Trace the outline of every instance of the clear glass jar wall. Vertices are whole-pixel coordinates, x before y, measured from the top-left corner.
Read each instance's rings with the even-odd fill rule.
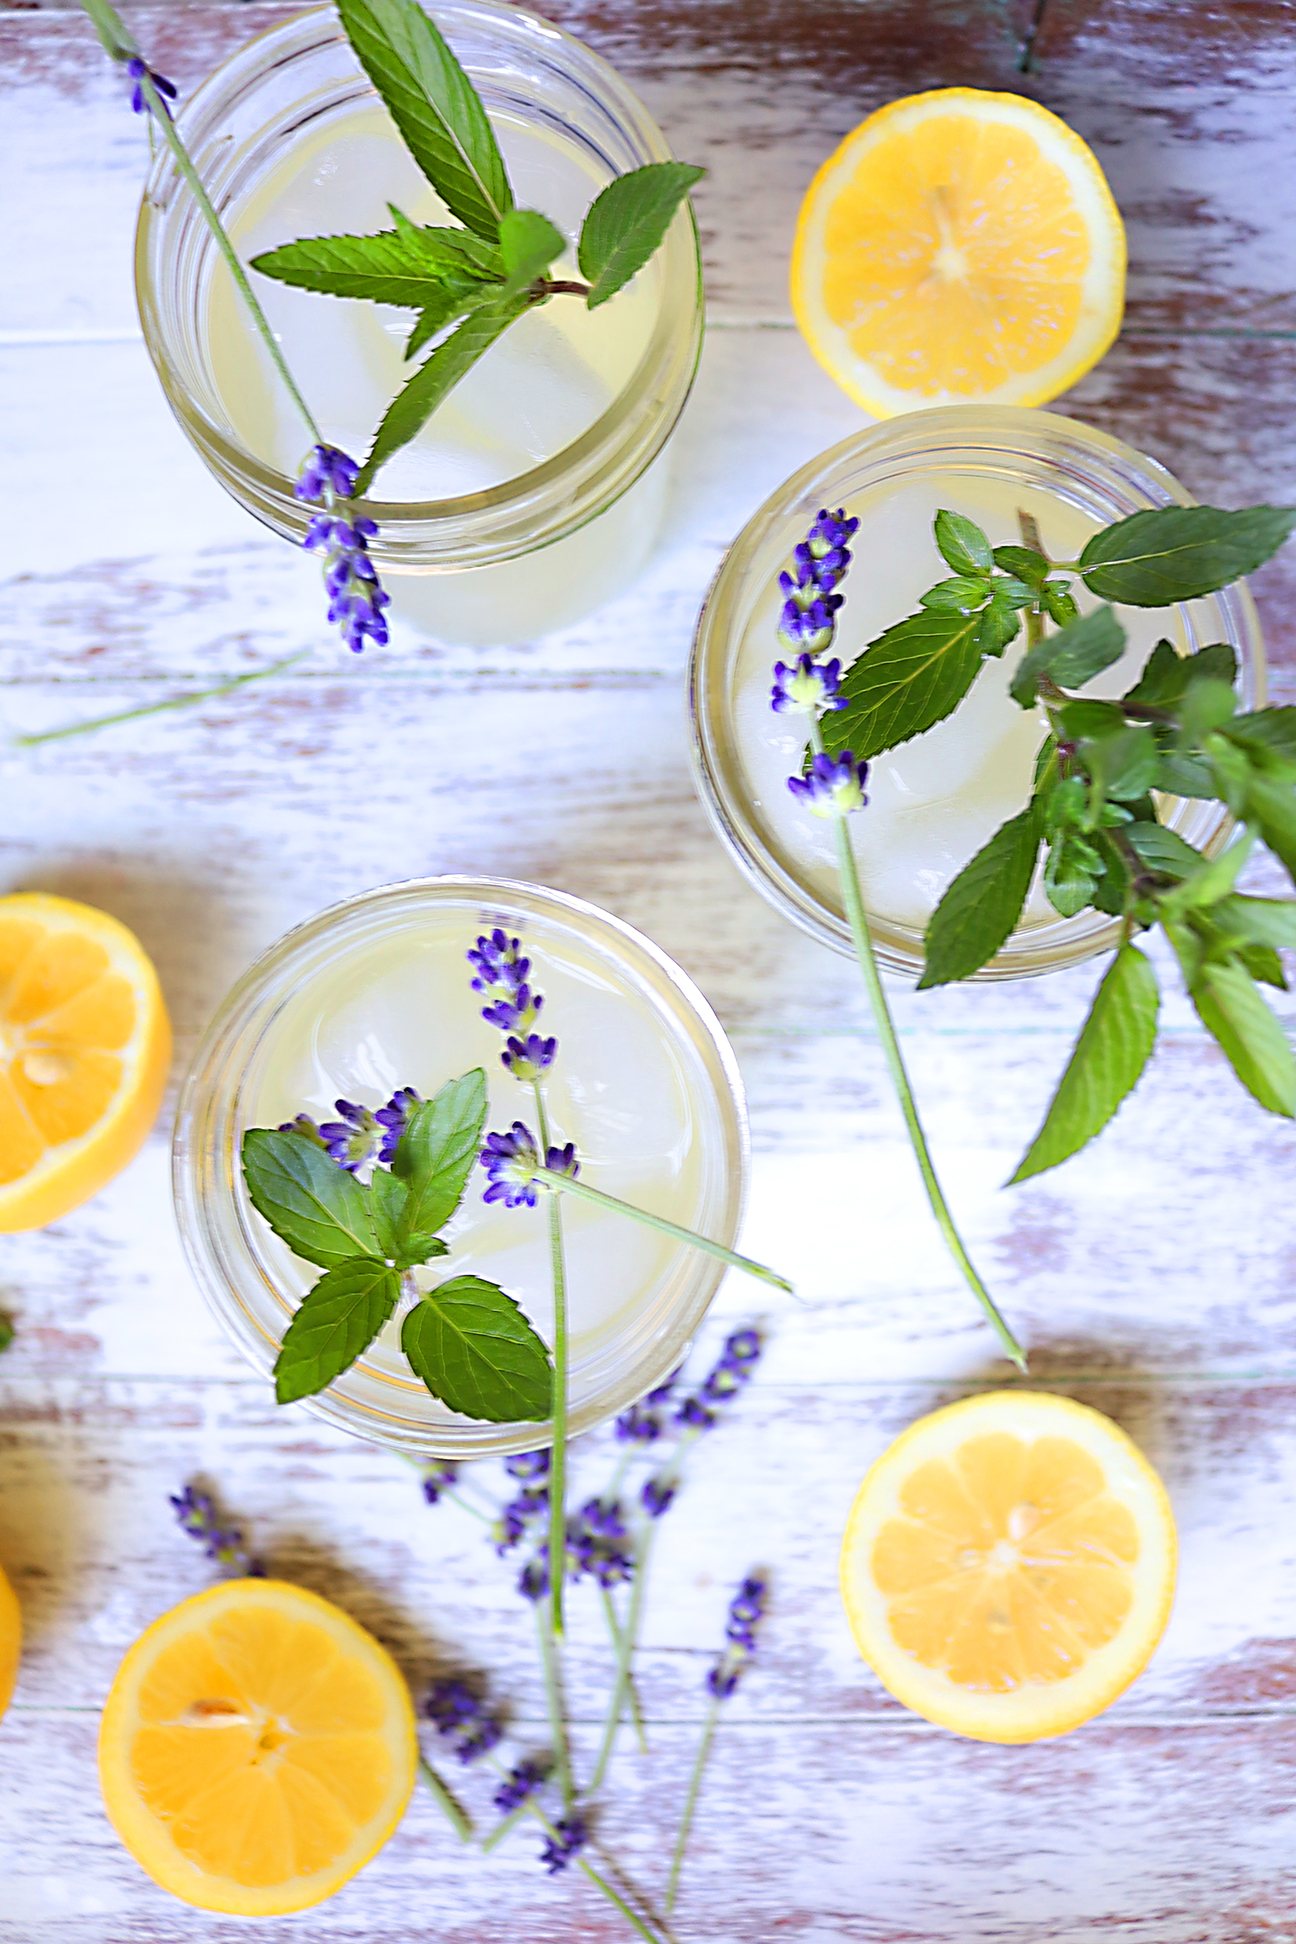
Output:
[[[865,514],[847,581],[837,644],[848,662],[876,632],[912,611],[919,592],[948,573],[930,538],[930,509],[918,527],[873,523],[875,516],[936,497],[977,519],[984,507],[1034,504],[1056,531],[1083,532],[1149,507],[1191,503],[1190,496],[1164,468],[1113,437],[1060,415],[1015,408],[953,407],[911,414],[865,430],[812,461],[775,492],[749,521],[721,564],[700,616],[688,674],[696,781],[715,828],[744,874],[777,909],[822,942],[849,954],[851,943],[830,858],[831,832],[782,798],[792,757],[774,747],[780,723],[794,737],[796,718],[768,712],[769,672],[781,652],[777,641],[778,577],[821,506]],[[1186,651],[1222,639],[1237,648],[1244,707],[1261,707],[1265,698],[1264,646],[1250,593],[1241,585],[1163,613],[1121,610],[1133,636],[1127,661],[1164,632]],[[1054,913],[1037,889],[1024,921],[978,979],[1029,976],[1082,960],[1115,944],[1119,925],[1092,910],[1066,920]],[[864,849],[881,826],[874,805],[851,820],[874,938],[881,961],[892,971],[916,975],[923,965],[923,918],[896,918],[906,899],[880,889],[897,858],[872,857]],[[1023,634],[1000,663],[989,663],[958,713],[928,735],[939,760],[927,762],[927,781],[957,802],[957,781],[983,752],[966,747],[984,729],[986,695],[992,704],[1025,646]],[[1160,815],[1189,841],[1213,854],[1225,843],[1232,822],[1218,804],[1165,798]],[[1043,728],[1015,754],[1014,796],[1001,808],[1003,818],[1022,808],[1029,794],[1031,756]],[[997,815],[933,876],[929,905],[1002,819]],[[918,738],[898,753],[899,790],[912,789]],[[869,784],[877,802],[892,785],[886,756],[876,760]],[[1092,694],[1119,693],[1127,670],[1121,666],[1085,689]],[[996,544],[1019,537],[1008,526],[990,536]],[[1035,733],[1022,716],[1018,739]],[[822,861],[806,848],[812,838],[823,851]]]
[[[642,273],[656,290],[655,316],[641,356],[612,404],[571,444],[514,477],[460,497],[370,502],[381,531],[372,550],[398,617],[444,641],[488,645],[525,639],[571,623],[615,595],[642,568],[654,543],[668,486],[665,447],[686,401],[699,355],[704,317],[696,226],[687,205],[678,215],[658,256]],[[136,240],[136,287],[146,344],[180,425],[216,477],[248,510],[280,534],[300,542],[309,513],[292,495],[292,478],[251,451],[236,430],[214,374],[207,305],[218,255],[192,197],[162,146],[143,196]],[[181,113],[180,126],[221,218],[229,225],[292,150],[377,98],[328,7],[286,20],[241,49],[202,84]],[[596,187],[615,175],[671,156],[665,140],[633,92],[603,59],[545,20],[493,0],[447,0],[431,10],[493,114],[552,135],[581,157]],[[309,401],[328,437],[328,399]],[[552,211],[573,229],[579,212]]]
[[[741,1220],[749,1165],[745,1109],[735,1060],[716,1018],[691,982],[650,942],[611,916],[566,895],[505,879],[440,878],[385,887],[330,909],[289,934],[240,979],[210,1024],[185,1084],[177,1117],[173,1164],[176,1211],[189,1262],[208,1301],[240,1351],[268,1378],[289,1318],[318,1273],[291,1255],[251,1206],[238,1160],[247,1127],[278,1124],[302,1109],[327,1119],[335,1092],[376,1105],[400,1084],[426,1093],[479,1063],[488,1072],[491,1129],[527,1119],[531,1096],[500,1065],[501,1035],[483,1022],[464,954],[479,933],[499,925],[523,938],[559,1049],[548,1090],[554,1140],[575,1139],[587,1180],[733,1247]],[[589,1429],[662,1381],[680,1360],[724,1273],[723,1264],[629,1220],[564,1203],[571,1318],[571,1430]],[[548,1426],[480,1424],[455,1415],[428,1394],[399,1354],[397,1319],[364,1357],[307,1408],[355,1433],[415,1455],[465,1457],[530,1449],[548,1441]],[[549,1341],[551,1302],[545,1210],[484,1208],[478,1169],[447,1235],[452,1256],[428,1274],[483,1273],[509,1290]]]

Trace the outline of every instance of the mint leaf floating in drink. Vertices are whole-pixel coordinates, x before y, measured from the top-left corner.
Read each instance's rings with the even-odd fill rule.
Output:
[[[276,1401],[282,1404],[318,1393],[347,1369],[366,1350],[393,1313],[401,1292],[400,1274],[379,1257],[354,1255],[330,1268],[308,1292],[290,1322],[275,1364]]]
[[[925,939],[925,967],[918,984],[922,990],[965,978],[991,960],[1014,930],[1029,892],[1040,848],[1042,822],[1035,803],[1002,826],[950,884],[928,924]]]
[[[478,1153],[487,1110],[486,1080],[480,1067],[447,1084],[429,1101],[415,1106],[391,1164],[393,1176],[408,1190],[397,1226],[403,1247],[418,1232],[436,1233],[458,1208]]]
[[[1009,691],[1022,708],[1031,707],[1037,698],[1040,680],[1046,674],[1063,686],[1079,686],[1121,658],[1127,636],[1107,604],[1067,625],[1056,634],[1046,636],[1022,658]]]
[[[847,671],[842,683],[847,709],[824,722],[825,749],[834,756],[849,748],[858,759],[869,759],[916,736],[953,713],[969,690],[982,665],[983,649],[979,639],[980,615],[933,608],[907,618],[873,640]]]
[[[1016,1183],[1066,1160],[1105,1126],[1139,1080],[1154,1045],[1159,1004],[1158,982],[1150,960],[1132,944],[1121,947],[1099,988],[1084,1027],[1037,1136],[1010,1180]]]
[[[501,251],[463,230],[417,226],[406,222],[394,229],[367,235],[332,235],[304,239],[264,252],[251,259],[250,268],[290,286],[344,298],[358,298],[417,310],[436,299],[441,289],[468,297],[500,283],[506,268]]]
[[[454,216],[486,241],[497,241],[501,219],[513,206],[513,197],[503,159],[481,99],[434,23],[415,0],[337,0],[340,19],[358,59],[387,106],[413,158]]]
[[[358,1255],[371,1255],[377,1252],[377,1239],[370,1211],[368,1190],[332,1158],[326,1147],[303,1131],[249,1129],[243,1140],[243,1171],[252,1203],[278,1236],[300,1257],[327,1269]]]
[[[646,165],[614,179],[600,193],[586,214],[578,246],[578,267],[591,286],[586,298],[589,309],[597,308],[620,290],[654,256],[688,191],[707,173],[702,167],[673,161]]]
[[[553,1374],[545,1348],[516,1303],[497,1284],[466,1274],[427,1290],[404,1318],[401,1346],[415,1373],[455,1411],[490,1422],[545,1421],[552,1412]]]
[[[1176,506],[1137,513],[1091,536],[1075,566],[1091,591],[1102,598],[1140,607],[1163,607],[1218,591],[1261,566],[1284,544],[1296,523],[1296,509],[1260,505],[1231,512],[1203,506]]]
[[[500,231],[500,251],[506,275],[500,295],[506,297],[514,295],[533,283],[565,249],[567,240],[549,220],[537,211],[514,209],[502,220]]]
[[[983,530],[967,517],[947,509],[937,511],[934,526],[934,538],[941,554],[957,575],[989,575],[996,564],[996,557]]]

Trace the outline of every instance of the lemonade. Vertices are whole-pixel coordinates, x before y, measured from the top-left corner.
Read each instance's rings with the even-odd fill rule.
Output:
[[[468,880],[434,880],[371,894],[314,921],[248,974],[210,1030],[187,1087],[177,1133],[177,1188],[191,1259],[223,1319],[243,1348],[268,1368],[289,1319],[320,1272],[294,1255],[254,1210],[234,1160],[246,1128],[279,1126],[302,1112],[330,1121],[338,1098],[377,1107],[405,1085],[429,1099],[446,1082],[478,1066],[488,1075],[488,1129],[504,1131],[518,1118],[536,1129],[534,1096],[501,1066],[502,1034],[484,1021],[465,951],[497,922],[523,939],[533,986],[544,994],[543,1031],[558,1038],[558,1057],[544,1079],[551,1140],[575,1143],[583,1182],[731,1247],[745,1184],[744,1125],[730,1053],[701,998],[645,941],[585,905],[525,886],[500,885],[494,898]],[[651,1386],[673,1367],[720,1279],[712,1259],[623,1216],[563,1198],[573,1422],[593,1422]],[[311,1407],[406,1448],[524,1449],[538,1441],[535,1428],[474,1426],[427,1393],[400,1350],[404,1303],[369,1351]],[[552,1279],[546,1209],[485,1204],[486,1173],[474,1167],[460,1208],[443,1232],[451,1255],[412,1272],[420,1289],[466,1273],[497,1283],[516,1299],[546,1344],[553,1341]]]

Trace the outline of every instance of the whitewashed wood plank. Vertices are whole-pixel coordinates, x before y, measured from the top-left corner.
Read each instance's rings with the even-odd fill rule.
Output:
[[[788,0],[706,0],[632,7],[550,0],[549,13],[607,55],[634,83],[680,153],[710,169],[698,193],[712,306],[735,319],[787,321],[786,261],[801,196],[819,164],[862,116],[902,94],[953,83],[1026,92],[1062,114],[1097,150],[1126,217],[1131,239],[1130,327],[1290,329],[1295,192],[1290,188],[1296,61],[1279,2],[1193,15],[1190,40],[1174,0],[1148,0],[1116,10],[1072,4],[1052,7],[1031,76],[1017,70],[1020,31],[1028,5],[915,8],[905,0],[870,6],[866,33],[853,7],[807,14]],[[14,270],[0,322],[22,331],[134,329],[127,260],[112,240],[133,220],[145,139],[86,24],[73,14],[43,10],[1,16],[8,98],[0,124],[14,161],[37,183],[36,218],[11,206]],[[292,7],[208,5],[125,9],[150,56],[187,89],[225,53]],[[82,167],[69,166],[66,128],[76,113],[76,154],[94,157],[91,210],[85,211]]]
[[[431,1676],[468,1669],[488,1676],[494,1698],[529,1722],[543,1721],[532,1612],[513,1589],[522,1556],[497,1561],[483,1526],[456,1504],[423,1505],[415,1474],[401,1459],[355,1440],[295,1408],[278,1411],[259,1382],[44,1381],[5,1378],[0,1434],[0,1556],[23,1604],[28,1632],[16,1708],[98,1707],[124,1650],[164,1607],[209,1583],[214,1570],[175,1525],[165,1496],[196,1475],[210,1481],[272,1570],[339,1601],[390,1645],[419,1691]],[[769,1569],[774,1589],[759,1671],[735,1701],[735,1717],[854,1722],[909,1719],[858,1659],[837,1591],[837,1554],[850,1503],[867,1466],[909,1422],[966,1391],[958,1384],[835,1382],[822,1361],[814,1381],[798,1384],[796,1335],[781,1318],[766,1360],[734,1414],[691,1454],[682,1496],[659,1527],[641,1681],[652,1720],[701,1720],[706,1672],[722,1641],[725,1606],[736,1584],[756,1564]],[[1165,1478],[1181,1531],[1180,1586],[1171,1624],[1151,1665],[1106,1720],[1191,1721],[1296,1709],[1296,1663],[1288,1623],[1296,1579],[1296,1437],[1292,1383],[1148,1381],[1144,1376],[1068,1374],[1061,1364],[1047,1382],[1114,1416],[1140,1444]],[[593,1589],[573,1588],[569,1658],[572,1715],[597,1731],[606,1701],[610,1654]],[[605,1432],[577,1444],[572,1502],[608,1484],[620,1450]],[[493,1463],[467,1470],[461,1489],[484,1504],[511,1488]],[[713,1319],[692,1368],[702,1374],[724,1325]],[[631,1483],[645,1476],[652,1460],[636,1462]]]

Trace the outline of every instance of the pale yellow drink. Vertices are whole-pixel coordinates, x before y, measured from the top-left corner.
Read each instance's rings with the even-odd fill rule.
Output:
[[[409,505],[464,500],[532,472],[577,442],[609,410],[640,365],[656,325],[662,301],[662,262],[655,258],[611,301],[591,312],[580,297],[561,296],[519,320],[476,364],[414,440],[384,465],[371,490],[373,499]],[[666,471],[659,463],[597,519],[553,546],[485,567],[420,575],[389,567],[383,573],[395,614],[442,638],[472,642],[530,638],[589,608],[591,585],[612,590],[632,576],[650,549],[664,496]],[[391,202],[418,224],[456,225],[409,155],[384,107],[368,102],[301,136],[227,222],[242,260],[305,236],[375,233],[392,227]],[[402,357],[416,315],[410,311],[296,289],[252,272],[252,284],[327,441],[362,458],[388,405],[418,366]],[[294,477],[310,439],[249,319],[223,262],[214,267],[207,298],[207,332],[213,376],[236,435],[260,458]],[[588,152],[552,128],[497,115],[493,122],[520,207],[538,207],[574,240],[588,206],[605,183]],[[550,274],[580,279],[572,247]]]

